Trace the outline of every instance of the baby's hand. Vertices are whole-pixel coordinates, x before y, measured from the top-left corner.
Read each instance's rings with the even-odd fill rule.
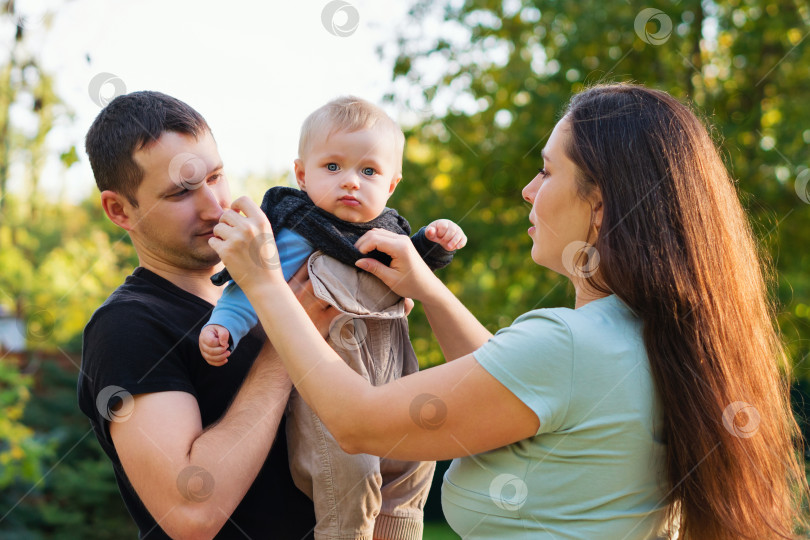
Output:
[[[206,362],[213,366],[220,366],[225,364],[231,353],[228,349],[229,345],[229,331],[224,327],[216,324],[212,324],[204,327],[200,333],[199,342],[201,353]]]
[[[428,240],[438,243],[447,251],[453,251],[461,248],[466,245],[467,239],[460,226],[447,219],[439,219],[428,225],[426,229],[426,236]]]

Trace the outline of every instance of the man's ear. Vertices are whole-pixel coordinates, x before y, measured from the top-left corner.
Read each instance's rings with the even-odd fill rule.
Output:
[[[402,174],[398,174],[392,178],[389,188],[389,195],[391,195],[394,191],[398,184],[401,180],[402,178]]]
[[[109,219],[114,223],[125,230],[130,231],[134,225],[132,213],[133,209],[133,205],[128,201],[126,197],[116,192],[110,190],[106,190],[101,193],[101,203],[104,210]]]
[[[297,183],[299,187],[302,191],[306,191],[304,162],[301,158],[294,160],[294,171]]]

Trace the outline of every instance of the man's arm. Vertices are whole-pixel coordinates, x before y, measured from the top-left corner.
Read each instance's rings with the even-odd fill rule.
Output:
[[[174,538],[212,538],[221,528],[242,499],[260,471],[275,438],[289,395],[291,383],[272,346],[266,342],[232,404],[219,422],[203,430],[198,403],[192,395],[184,392],[164,392],[135,395],[132,415],[126,421],[110,423],[110,433],[127,476],[146,507],[163,530]]]

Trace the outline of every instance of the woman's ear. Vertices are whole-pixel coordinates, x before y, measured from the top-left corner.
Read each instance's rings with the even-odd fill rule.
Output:
[[[305,171],[304,164],[303,160],[299,158],[294,161],[294,171],[296,179],[298,185],[301,190],[306,192],[305,175]]]
[[[110,190],[106,190],[101,193],[101,203],[104,210],[109,219],[114,223],[125,230],[130,231],[134,226],[133,211],[135,207],[129,201],[126,197],[116,192]]]
[[[604,207],[601,192],[598,188],[591,193],[592,221],[593,225],[598,233],[601,227],[603,218],[603,211]]]

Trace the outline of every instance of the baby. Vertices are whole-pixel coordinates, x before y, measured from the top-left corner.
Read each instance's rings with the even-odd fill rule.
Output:
[[[333,349],[356,371],[377,386],[417,371],[418,363],[409,340],[404,301],[374,276],[353,266],[356,260],[371,256],[387,264],[391,259],[380,251],[362,255],[354,246],[356,240],[371,228],[383,228],[401,234],[410,234],[410,224],[394,210],[385,206],[401,178],[404,135],[398,126],[381,109],[362,99],[347,97],[334,100],[309,115],[302,127],[294,173],[301,191],[277,186],[266,193],[261,206],[272,224],[282,272],[288,281],[302,264],[307,264],[315,295],[333,305],[341,314],[332,324],[328,340]],[[296,485],[313,500],[317,521],[315,538],[379,538],[422,539],[423,509],[434,471],[434,462],[409,462],[345,453],[306,403],[293,390],[287,414],[287,431],[291,471]],[[208,364],[222,365],[243,336],[258,323],[257,316],[236,282],[230,282],[200,335],[200,349]],[[454,250],[466,245],[466,236],[457,224],[445,219],[432,222],[411,237],[415,248],[434,271],[450,263]],[[231,279],[226,269],[212,278],[219,285]]]

